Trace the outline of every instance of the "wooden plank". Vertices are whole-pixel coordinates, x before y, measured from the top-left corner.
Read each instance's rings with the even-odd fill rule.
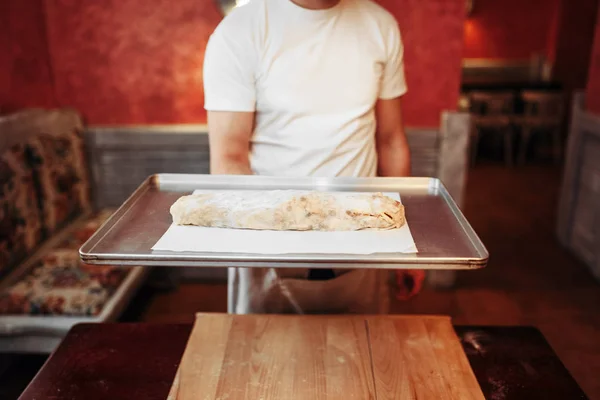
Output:
[[[468,154],[470,146],[470,117],[469,113],[447,112],[442,113],[439,149],[434,166],[435,170],[425,176],[435,176],[439,178],[455,201],[459,207],[463,207],[468,171]],[[432,287],[441,287],[448,288],[452,286],[456,279],[456,271],[433,270],[428,272],[427,276],[428,282]]]
[[[451,324],[449,317],[398,317],[384,318],[380,317],[368,318],[369,335],[376,389],[378,399],[459,399],[463,400],[485,399]]]
[[[202,399],[358,399],[483,399],[483,396],[448,317],[394,316],[373,317],[355,316],[317,316],[198,314],[183,357],[167,400]]]
[[[208,131],[206,125],[198,125],[192,124],[180,125],[175,124],[162,126],[143,125],[123,126],[105,127],[91,126],[86,129],[87,134],[94,137],[97,148],[132,148],[149,147],[153,148],[166,146],[167,147],[179,147],[208,146]]]
[[[462,207],[468,171],[468,156],[470,144],[470,130],[471,122],[469,113],[445,112],[442,114],[441,135],[441,142],[439,146],[439,153],[437,163],[438,171],[434,174],[442,181],[457,204]]]
[[[171,392],[175,399],[191,399],[190,394],[197,394],[197,399],[216,399],[218,379],[225,359],[226,343],[233,319],[227,316],[222,317],[197,319],[187,344],[185,352],[175,378],[175,385]]]
[[[257,315],[251,316],[211,314],[199,314],[193,329],[169,398],[173,400],[202,399],[374,399],[374,390],[369,358],[369,351],[364,320],[320,317],[300,318],[289,316]]]
[[[560,202],[557,229],[561,243],[572,250],[590,269],[596,278],[600,279],[600,180],[600,163],[598,155],[600,151],[600,119],[586,113],[579,108],[574,113],[572,126],[578,127],[570,132],[578,137],[577,141],[571,137],[571,145],[568,153]]]
[[[600,117],[584,112],[585,97],[583,92],[579,92],[574,95],[572,106],[571,118],[564,164],[562,178],[558,209],[556,230],[558,238],[562,245],[572,249],[572,236],[574,205],[579,190],[578,185],[579,181],[578,176],[582,158],[583,145],[586,134],[598,134],[600,131]]]

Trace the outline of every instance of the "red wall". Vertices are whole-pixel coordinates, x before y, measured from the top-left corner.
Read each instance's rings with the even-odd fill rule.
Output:
[[[588,78],[588,73],[595,30],[597,15],[598,0],[581,0],[575,1],[563,0],[557,26],[557,35],[554,55],[553,78],[560,82],[567,95],[571,96],[573,91],[585,88]]]
[[[213,0],[105,0],[101,2],[60,0],[19,0],[0,5],[0,39],[14,42],[9,53],[0,55],[0,110],[10,110],[22,107],[65,105],[77,108],[90,124],[193,123],[205,121],[201,72],[206,41],[221,18]],[[380,0],[399,20],[405,43],[406,66],[409,89],[404,107],[406,123],[411,126],[438,126],[442,109],[455,109],[459,93],[464,13],[464,0]]]
[[[61,104],[70,104],[79,109],[91,124],[157,123],[196,122],[206,120],[203,108],[203,88],[201,74],[205,45],[209,36],[220,20],[220,15],[212,1],[186,0],[154,0],[70,1],[63,0],[46,2],[49,25],[49,40],[56,80],[56,91]]]
[[[464,0],[379,0],[378,2],[393,13],[399,21],[405,47],[406,69],[408,92],[402,107],[407,124],[413,126],[439,126],[440,114],[443,110],[456,110],[460,88],[465,11]]]
[[[534,53],[547,54],[552,51],[556,21],[560,0],[476,0],[473,12],[468,18],[465,25],[464,46],[464,58],[478,58],[529,59]]]
[[[49,107],[56,105],[50,59],[46,39],[46,28],[43,0],[21,0],[17,1],[0,1],[0,56],[0,112],[12,111],[24,106]]]
[[[588,81],[586,91],[586,107],[589,111],[600,115],[600,10],[597,16],[597,21],[594,42],[592,50],[591,61],[588,74]]]

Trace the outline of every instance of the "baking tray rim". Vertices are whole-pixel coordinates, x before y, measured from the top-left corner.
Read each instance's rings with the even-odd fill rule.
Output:
[[[258,254],[191,252],[175,252],[153,251],[145,254],[135,253],[95,253],[94,250],[144,194],[154,187],[161,191],[161,183],[170,180],[168,185],[189,184],[202,180],[213,180],[210,185],[217,185],[220,179],[221,184],[243,180],[244,186],[248,185],[248,176],[236,175],[219,175],[160,173],[148,176],[79,249],[81,260],[89,264],[155,265],[160,264],[166,266],[180,266],[191,265],[206,266],[210,264],[227,262],[231,266],[248,263],[254,266],[258,263],[312,264],[371,264],[375,265],[392,264],[396,267],[403,266],[451,266],[455,269],[469,269],[486,267],[489,259],[489,252],[439,178],[431,177],[386,177],[360,178],[338,177],[332,178],[306,177],[278,177],[252,176],[256,186],[260,180],[272,183],[279,180],[290,186],[290,179],[301,182],[295,184],[303,187],[312,181],[317,187],[320,182],[336,190],[336,185],[354,185],[364,187],[371,183],[374,192],[384,182],[392,185],[401,181],[412,182],[414,186],[423,189],[426,183],[428,191],[441,195],[479,257],[421,257],[410,254],[396,255],[392,258],[386,258],[386,254],[356,255],[314,254]]]

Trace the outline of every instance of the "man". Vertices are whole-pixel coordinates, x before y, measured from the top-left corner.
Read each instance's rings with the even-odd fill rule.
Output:
[[[204,64],[205,106],[208,116],[212,174],[244,174],[335,177],[408,176],[410,172],[410,157],[401,116],[401,97],[407,92],[403,63],[403,46],[397,22],[391,14],[370,0],[254,0],[233,10],[217,27],[207,45]],[[389,295],[388,282],[389,271],[360,269],[332,270],[229,268],[228,309],[230,313],[339,313],[343,312],[384,313],[388,310]]]

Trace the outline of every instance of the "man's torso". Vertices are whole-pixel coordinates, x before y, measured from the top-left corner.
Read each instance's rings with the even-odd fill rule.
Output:
[[[336,7],[326,10],[308,10],[300,8],[288,0],[254,0],[248,7],[253,7],[252,14],[255,18],[253,40],[257,55],[254,72],[256,92],[256,125],[252,142],[251,165],[254,172],[262,175],[318,176],[372,176],[376,175],[377,157],[375,147],[375,123],[374,106],[378,96],[386,51],[380,25],[385,21],[378,6],[363,0],[342,0]]]

